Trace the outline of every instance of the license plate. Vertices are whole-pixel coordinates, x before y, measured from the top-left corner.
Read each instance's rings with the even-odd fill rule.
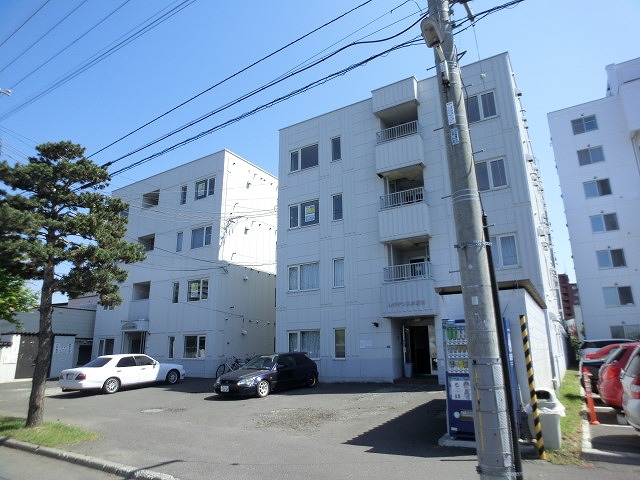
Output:
[[[67,380],[73,380],[74,378],[74,374],[67,374],[66,377]]]
[[[223,386],[225,385],[221,386],[221,392],[229,392],[229,386]]]

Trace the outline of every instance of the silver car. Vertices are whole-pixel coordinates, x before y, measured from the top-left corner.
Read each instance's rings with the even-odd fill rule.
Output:
[[[630,425],[640,432],[640,345],[633,350],[628,362],[626,368],[621,375],[621,382],[623,391],[622,406],[626,419]]]

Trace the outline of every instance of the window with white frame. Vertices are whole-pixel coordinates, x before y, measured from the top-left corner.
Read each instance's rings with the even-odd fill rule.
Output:
[[[178,303],[179,299],[179,289],[180,283],[178,282],[173,282],[172,287],[172,303]]]
[[[194,280],[188,281],[187,301],[193,301],[206,300],[208,297],[208,280],[204,279]]]
[[[591,225],[592,233],[600,233],[610,231],[618,230],[619,228],[617,217],[617,213],[611,213],[607,214],[601,214],[590,216],[590,221]]]
[[[159,205],[159,200],[160,190],[157,190],[143,194],[142,203],[142,208],[150,208]]]
[[[600,250],[596,251],[597,260],[599,269],[608,269],[613,268],[626,267],[626,262],[623,249],[608,249],[604,250]]]
[[[174,357],[175,337],[176,336],[169,336],[168,339],[168,358],[172,359]]]
[[[320,356],[319,352],[320,348],[320,330],[303,330],[299,331],[288,331],[289,345],[289,351],[296,352],[304,352],[311,358],[319,358]]]
[[[612,287],[604,287],[603,291],[605,306],[609,307],[620,306],[633,305],[634,303],[631,287],[629,286],[616,286]]]
[[[339,136],[331,139],[332,159],[332,161],[336,161],[341,160],[341,139]]]
[[[518,255],[515,235],[503,235],[501,236],[492,236],[491,239],[494,268],[498,269],[506,267],[518,266]]]
[[[333,219],[335,221],[343,219],[343,209],[342,194],[336,194],[332,196]]]
[[[195,182],[195,200],[202,199],[214,194],[215,188],[215,177],[205,179]]]
[[[289,266],[288,270],[289,280],[289,291],[301,291],[319,289],[319,262],[314,263],[308,263],[299,265]]]
[[[290,152],[290,172],[294,172],[317,166],[319,157],[318,152],[318,144],[316,143]]]
[[[343,328],[338,328],[334,330],[334,358],[346,358],[346,330]]]
[[[184,335],[184,358],[205,358],[206,348],[206,335]]]
[[[594,180],[586,182],[583,182],[583,187],[586,198],[593,198],[601,196],[610,195],[612,192],[609,179],[601,179],[599,180]]]
[[[151,234],[144,236],[138,237],[138,241],[139,245],[141,245],[143,250],[146,252],[152,251],[154,250],[155,242],[155,234]]]
[[[178,232],[177,231],[176,240],[176,252],[181,252],[183,247],[183,239],[184,235],[182,231]]]
[[[99,341],[98,356],[107,355],[112,355],[114,351],[114,338],[100,338]]]
[[[180,203],[181,205],[186,204],[187,196],[187,189],[188,189],[187,185],[183,185],[181,186],[180,195]]]
[[[345,283],[344,282],[344,258],[334,258],[333,261],[333,287],[344,287]]]
[[[303,202],[289,207],[290,228],[295,228],[313,225],[319,223],[319,200],[314,200]]]
[[[485,191],[502,187],[507,186],[507,180],[504,159],[499,159],[495,160],[483,162],[478,162],[475,164],[475,168],[478,186],[479,191]]]
[[[605,161],[603,150],[602,146],[597,146],[595,147],[591,147],[584,149],[578,150],[577,153],[580,167],[591,164]]]
[[[589,116],[584,116],[580,118],[572,120],[571,122],[573,134],[576,135],[599,129],[598,127],[595,115],[591,115]]]
[[[191,249],[199,248],[206,245],[210,245],[212,240],[212,226],[207,226],[198,228],[192,230],[191,235]]]
[[[466,106],[468,123],[471,123],[497,116],[494,92],[488,92],[486,93],[466,98]]]
[[[632,325],[627,324],[623,325],[618,325],[610,326],[610,330],[611,338],[624,338],[633,339],[640,338],[640,325]]]

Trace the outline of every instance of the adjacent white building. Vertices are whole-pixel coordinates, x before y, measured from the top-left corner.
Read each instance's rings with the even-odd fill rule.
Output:
[[[570,237],[577,282],[579,288],[585,338],[640,338],[640,275],[638,268],[640,259],[640,57],[626,62],[607,66],[607,90],[604,98],[549,113],[548,119]]]
[[[405,375],[436,375],[444,383],[442,320],[464,318],[447,163],[436,77],[423,80],[408,78],[373,91],[370,98],[280,130],[277,308],[276,350],[303,350],[317,361],[322,381],[367,381],[390,382]],[[476,167],[483,204],[487,212],[503,316],[509,321],[521,391],[528,392],[519,317],[527,317],[537,384],[553,388],[564,373],[564,331],[560,322],[558,288],[542,184],[528,137],[526,122],[508,55],[502,54],[463,68]]]
[[[184,364],[189,376],[212,377],[223,360],[274,351],[275,313],[275,276],[277,178],[231,152],[224,150],[115,190],[113,195],[129,203],[127,239],[138,243],[146,250],[147,260],[128,266],[129,276],[119,289],[124,303],[113,309],[98,308],[95,327],[93,356],[111,353],[144,352],[160,360],[171,360]]]

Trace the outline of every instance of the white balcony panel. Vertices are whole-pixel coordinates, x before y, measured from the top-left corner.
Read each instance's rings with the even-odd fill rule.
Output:
[[[392,282],[387,282],[382,285],[382,304],[383,316],[388,317],[400,317],[434,315],[437,314],[437,304],[435,300],[434,281],[429,278],[417,278],[415,279]]]
[[[149,319],[149,307],[150,303],[148,299],[144,299],[140,300],[135,300],[130,302],[129,307],[129,320]]]
[[[428,236],[430,232],[430,214],[429,207],[426,202],[417,202],[379,211],[378,218],[380,241],[387,242],[410,238]]]
[[[376,173],[383,175],[387,172],[415,165],[424,163],[423,146],[423,142],[419,133],[407,136],[401,137],[394,140],[382,143],[376,145],[375,149],[376,165]]]
[[[411,102],[417,102],[417,81],[414,76],[372,91],[372,104],[374,113],[380,112],[399,105]]]

